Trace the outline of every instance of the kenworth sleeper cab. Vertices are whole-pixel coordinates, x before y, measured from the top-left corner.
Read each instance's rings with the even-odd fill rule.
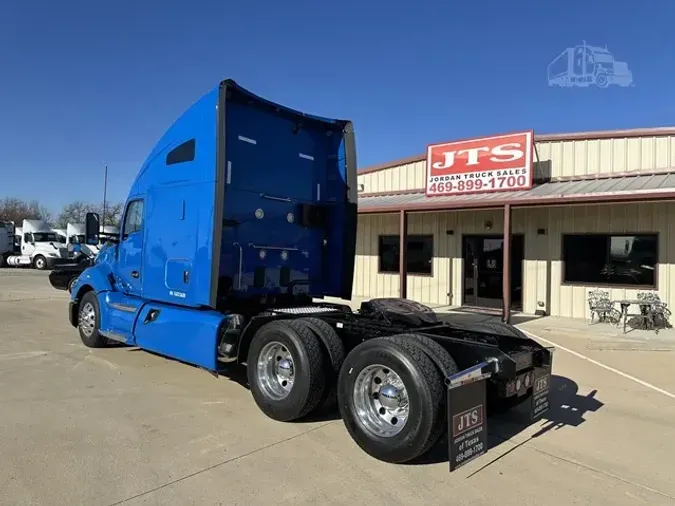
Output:
[[[431,309],[406,299],[376,299],[362,303],[360,311],[324,301],[324,297],[351,298],[357,226],[357,175],[354,134],[351,122],[315,117],[260,98],[231,80],[225,80],[190,107],[164,134],[143,164],[131,188],[116,243],[102,250],[72,287],[68,317],[87,347],[104,347],[111,339],[198,366],[214,373],[245,364],[253,399],[266,415],[278,421],[293,421],[318,410],[338,406],[349,434],[364,451],[379,460],[401,463],[418,458],[448,434],[452,469],[487,451],[485,417],[489,408],[506,409],[529,400],[535,417],[546,412],[552,353],[514,327],[498,322],[468,328],[440,322]],[[98,244],[99,216],[90,212],[86,218],[86,243]]]

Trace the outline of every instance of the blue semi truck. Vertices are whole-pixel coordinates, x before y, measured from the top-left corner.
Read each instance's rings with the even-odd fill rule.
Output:
[[[350,436],[365,452],[382,461],[400,463],[415,460],[447,436],[452,469],[487,451],[486,414],[529,402],[535,419],[547,410],[553,351],[541,346],[514,327],[497,321],[467,327],[441,322],[430,308],[406,299],[375,299],[363,303],[357,312],[345,305],[326,302],[325,297],[351,298],[357,223],[357,175],[354,133],[351,122],[312,116],[263,99],[231,80],[225,80],[191,106],[164,134],[141,167],[128,195],[119,236],[84,270],[70,290],[69,319],[86,347],[101,348],[113,341],[131,345],[218,373],[245,365],[253,399],[268,417],[288,423],[316,411],[338,407]],[[89,213],[86,218],[86,243],[99,244],[99,215]]]

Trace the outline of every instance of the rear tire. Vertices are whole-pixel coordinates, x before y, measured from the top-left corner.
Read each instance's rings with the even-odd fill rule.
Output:
[[[339,373],[345,358],[345,349],[342,341],[333,327],[326,322],[318,318],[312,317],[308,317],[297,320],[308,326],[321,341],[324,346],[324,359],[325,389],[318,409],[327,411],[336,409],[337,404],[337,381]]]
[[[438,343],[429,337],[419,334],[401,334],[384,338],[396,342],[407,342],[421,349],[435,365],[438,371],[444,379],[460,371],[456,363],[449,353]],[[428,446],[423,453],[424,453],[433,447],[447,435],[447,394],[445,390],[440,402],[440,407],[433,433],[428,442]]]
[[[301,322],[289,320],[281,320],[267,323],[257,331],[251,342],[247,358],[247,378],[254,399],[259,408],[269,417],[278,421],[292,421],[303,417],[315,409],[321,400],[325,387],[324,363],[321,343],[309,327]]]
[[[444,389],[442,378],[436,366],[421,348],[405,340],[379,338],[367,341],[357,346],[347,355],[338,380],[338,401],[345,426],[352,438],[362,450],[378,460],[393,463],[401,463],[411,461],[426,452],[435,436]]]
[[[78,314],[78,330],[82,341],[84,345],[90,348],[99,348],[104,347],[108,344],[108,340],[99,333],[100,325],[100,310],[98,300],[94,292],[90,291],[85,293],[79,305]]]

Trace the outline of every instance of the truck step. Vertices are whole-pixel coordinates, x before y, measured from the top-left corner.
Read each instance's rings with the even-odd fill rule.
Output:
[[[335,312],[338,310],[335,308],[316,306],[309,306],[307,307],[285,308],[272,309],[271,311],[272,313],[291,314],[301,315],[302,314],[311,314],[331,312]]]

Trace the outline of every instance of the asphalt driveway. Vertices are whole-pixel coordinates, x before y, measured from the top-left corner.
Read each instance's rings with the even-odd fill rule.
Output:
[[[650,352],[627,351],[609,356],[596,349],[591,361],[581,338],[549,331],[544,338],[566,348],[556,350],[553,407],[545,420],[524,429],[519,412],[488,421],[492,447],[488,454],[449,475],[446,452],[441,447],[423,463],[396,466],[376,461],[359,451],[335,415],[297,424],[276,423],[260,413],[250,397],[241,369],[217,378],[201,370],[132,348],[86,349],[66,320],[67,295],[50,288],[45,273],[0,269],[0,505],[225,504],[407,504],[592,505],[675,504],[675,399],[667,394],[673,386],[675,358],[672,351]]]

